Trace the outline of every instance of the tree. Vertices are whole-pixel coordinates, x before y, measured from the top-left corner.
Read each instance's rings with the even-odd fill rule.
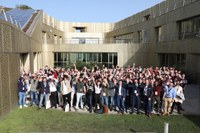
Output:
[[[33,9],[29,6],[24,4],[19,4],[21,5],[16,5],[16,8],[24,10],[31,9]]]

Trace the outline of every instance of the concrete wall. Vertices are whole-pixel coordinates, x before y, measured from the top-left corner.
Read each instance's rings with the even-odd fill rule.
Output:
[[[27,70],[31,69],[30,70],[34,71],[33,63],[33,56],[34,54],[39,56],[38,52],[33,54],[34,51],[40,52],[41,50],[41,44],[37,41],[35,39],[31,38],[19,29],[4,21],[0,21],[0,117],[5,115],[6,114],[16,106],[18,102],[17,87],[17,81],[20,75],[20,71],[23,69]],[[26,61],[23,67],[24,68],[22,68],[21,61],[21,57],[22,53],[27,55]],[[39,62],[39,57],[37,57],[36,59],[35,57],[35,62]],[[35,69],[35,70],[39,68],[36,68],[39,65],[36,64]]]

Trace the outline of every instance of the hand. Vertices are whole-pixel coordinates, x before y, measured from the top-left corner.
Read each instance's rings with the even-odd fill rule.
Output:
[[[123,101],[125,101],[125,98],[123,98]]]
[[[152,98],[148,98],[149,102],[151,99]]]

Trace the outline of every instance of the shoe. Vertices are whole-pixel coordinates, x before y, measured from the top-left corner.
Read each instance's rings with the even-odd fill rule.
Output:
[[[20,109],[22,109],[22,105],[20,105]]]
[[[178,114],[183,114],[180,112],[178,112]]]
[[[24,107],[29,107],[26,105],[24,105]]]

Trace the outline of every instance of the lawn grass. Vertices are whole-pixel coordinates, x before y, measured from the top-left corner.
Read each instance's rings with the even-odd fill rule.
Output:
[[[63,111],[55,110],[51,109],[47,110],[43,109],[39,110],[35,107],[30,107],[21,109],[17,108],[9,113],[6,117],[1,118],[0,123],[0,133],[10,133],[33,132],[105,132],[155,132],[162,133],[164,129],[164,122],[169,122],[169,133],[200,133],[200,116],[169,116],[171,117],[164,116],[158,117],[160,116],[154,116],[151,118],[149,118],[144,115],[104,115],[96,114],[82,113],[70,112],[66,113]]]

